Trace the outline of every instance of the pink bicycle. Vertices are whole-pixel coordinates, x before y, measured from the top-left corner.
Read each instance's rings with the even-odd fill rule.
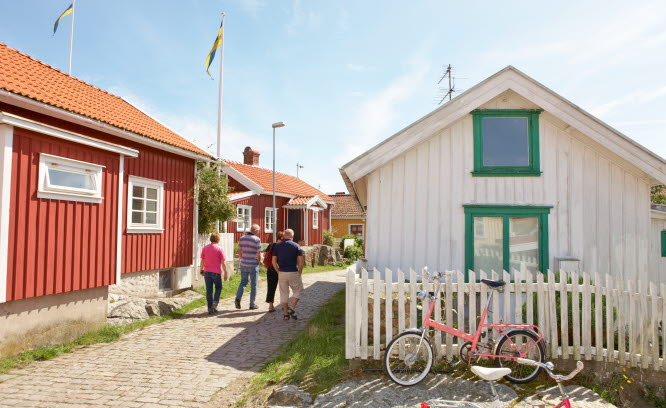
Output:
[[[555,380],[564,399],[554,408],[571,408],[571,403],[570,398],[562,385],[563,382],[570,380],[580,372],[584,366],[581,361],[577,361],[577,367],[569,374],[565,376],[552,373],[554,367],[552,363],[542,363],[527,359],[517,359],[521,364],[543,368],[551,378]],[[494,399],[491,408],[502,408],[502,403],[493,383],[511,371],[507,368],[492,368],[472,366],[472,372],[483,380],[487,381],[491,389]],[[421,403],[421,408],[479,408],[479,406],[470,402],[433,399]]]
[[[503,377],[514,383],[527,383],[537,377],[543,367],[522,364],[517,360],[521,358],[541,362],[545,361],[544,339],[539,328],[535,325],[497,323],[492,325],[485,322],[494,292],[505,287],[505,282],[482,279],[481,282],[490,288],[486,304],[483,310],[475,334],[470,334],[431,319],[436,302],[440,295],[441,278],[447,273],[427,273],[435,282],[435,292],[420,291],[416,296],[422,301],[427,297],[430,301],[427,316],[424,312],[422,328],[407,329],[390,341],[384,355],[384,367],[390,378],[399,385],[412,386],[419,383],[427,376],[434,362],[434,352],[430,341],[426,336],[429,327],[465,340],[459,349],[460,360],[470,365],[481,358],[494,359],[497,366],[507,368],[512,371]]]

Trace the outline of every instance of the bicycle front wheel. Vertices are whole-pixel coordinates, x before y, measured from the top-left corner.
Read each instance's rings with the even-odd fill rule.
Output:
[[[504,378],[513,383],[520,384],[528,383],[537,377],[542,368],[520,364],[515,360],[526,352],[525,358],[540,362],[545,362],[545,352],[542,341],[533,332],[525,330],[517,330],[508,333],[500,338],[496,350],[496,355],[509,357],[496,357],[496,365],[499,367],[511,368],[511,373],[504,377]]]
[[[391,380],[400,385],[407,386],[412,386],[417,384],[425,378],[431,369],[433,362],[433,352],[430,343],[425,338],[421,342],[421,335],[414,333],[402,333],[393,339],[389,344],[384,355],[384,365],[386,372]]]

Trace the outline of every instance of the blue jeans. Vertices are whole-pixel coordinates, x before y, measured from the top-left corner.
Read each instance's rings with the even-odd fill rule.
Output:
[[[213,308],[213,304],[218,304],[220,296],[222,287],[222,283],[221,274],[217,273],[209,272],[205,272],[204,277],[205,284],[206,288],[206,296],[208,308],[209,309]],[[213,285],[215,287],[215,291],[213,295]]]
[[[237,300],[241,300],[244,291],[248,283],[248,279],[251,283],[250,300],[250,306],[255,305],[255,301],[257,289],[257,282],[258,278],[259,266],[242,266],[242,264],[240,268],[241,272],[241,281],[237,291],[236,298]]]

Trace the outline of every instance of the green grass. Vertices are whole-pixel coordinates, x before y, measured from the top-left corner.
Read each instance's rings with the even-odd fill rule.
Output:
[[[328,265],[323,265],[325,266],[305,267],[303,271],[304,274],[315,273],[325,272],[338,270],[342,270],[346,269],[349,265],[340,266],[332,265],[334,266]]]
[[[337,293],[322,306],[306,327],[293,338],[282,350],[281,354],[263,368],[252,380],[246,391],[246,398],[269,385],[284,384],[298,384],[302,390],[316,394],[327,391],[349,375],[348,364],[344,354],[344,347],[345,337],[344,326],[345,292],[343,290]]]
[[[116,326],[108,325],[85,333],[71,341],[55,345],[42,346],[36,349],[23,352],[16,355],[0,359],[0,374],[7,374],[11,369],[23,368],[35,361],[41,361],[48,360],[63,354],[72,352],[78,348],[100,343],[108,343],[119,339],[124,335],[151,325],[174,319],[179,318],[193,310],[206,305],[206,298],[200,298],[166,315],[149,317],[149,319]],[[221,299],[228,298],[234,296],[240,282],[240,274],[234,274],[223,286]],[[205,287],[200,287],[195,290],[205,296]]]

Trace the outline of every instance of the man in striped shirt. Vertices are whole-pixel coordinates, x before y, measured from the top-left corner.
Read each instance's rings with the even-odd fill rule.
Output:
[[[256,224],[252,224],[251,231],[240,239],[238,247],[238,256],[240,260],[241,281],[236,294],[235,304],[236,310],[241,308],[240,302],[244,291],[249,281],[251,282],[250,303],[249,309],[257,309],[258,307],[255,303],[259,266],[261,262],[261,240],[257,235],[260,230],[260,226]]]

